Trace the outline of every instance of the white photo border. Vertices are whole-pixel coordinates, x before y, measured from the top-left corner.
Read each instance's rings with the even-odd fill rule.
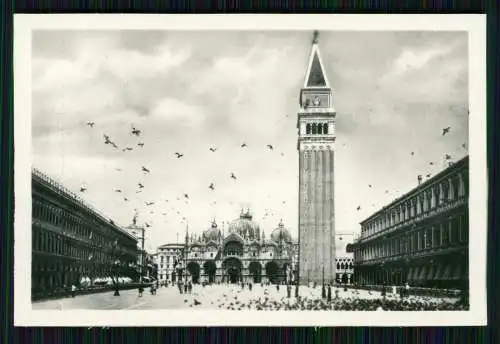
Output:
[[[14,165],[15,201],[14,236],[14,326],[82,326],[91,327],[114,326],[398,326],[480,326],[487,323],[486,298],[487,211],[488,207],[486,149],[486,16],[482,14],[405,14],[291,15],[251,14],[224,15],[104,14],[14,14],[14,115],[15,153]],[[469,211],[470,227],[475,230],[469,238],[470,311],[411,311],[407,312],[319,311],[282,311],[278,313],[268,311],[178,310],[174,309],[156,310],[33,310],[31,303],[31,82],[31,39],[33,30],[117,30],[121,29],[148,30],[298,30],[375,31],[468,31],[469,71],[469,99],[470,109],[469,124],[470,186]]]

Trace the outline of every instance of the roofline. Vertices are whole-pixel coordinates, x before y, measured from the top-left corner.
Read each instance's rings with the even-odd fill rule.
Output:
[[[158,246],[158,248],[170,246],[183,246],[186,244],[182,243],[169,243],[165,244]]]
[[[102,213],[95,207],[89,202],[84,200],[75,193],[45,173],[36,168],[32,167],[32,180],[34,176],[39,179],[41,183],[50,189],[57,192],[66,198],[71,202],[84,210],[85,210],[98,219],[119,232],[121,234],[123,234],[136,241],[138,241],[137,238],[132,235],[125,230],[124,231],[124,227],[117,225],[115,221]],[[112,221],[113,223],[109,222]]]
[[[309,78],[312,65],[314,58],[315,53],[317,54],[325,82],[326,86],[318,87],[319,88],[330,88],[330,84],[325,70],[318,43],[317,42],[312,44],[311,52],[309,58],[307,70],[305,76],[303,89],[304,88],[310,89],[307,85]],[[313,88],[317,87],[318,86],[314,86]]]
[[[469,159],[469,155],[467,155],[456,162],[452,165],[444,169],[434,176],[423,182],[404,194],[394,200],[385,206],[375,212],[367,218],[359,223],[361,225],[365,224],[374,218],[387,209],[392,207],[397,203],[406,198],[409,198],[410,195],[418,192],[423,189],[437,179],[447,174],[453,169],[457,169],[464,165],[468,164]]]

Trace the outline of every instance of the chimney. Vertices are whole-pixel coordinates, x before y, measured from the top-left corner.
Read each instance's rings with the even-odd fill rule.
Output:
[[[420,185],[422,181],[422,175],[418,175],[418,179],[417,177],[418,181],[418,185]]]

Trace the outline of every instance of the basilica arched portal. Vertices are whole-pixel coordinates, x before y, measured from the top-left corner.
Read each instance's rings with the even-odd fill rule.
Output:
[[[249,272],[252,279],[254,283],[260,283],[261,281],[261,279],[262,267],[260,263],[256,261],[252,261],[249,265]]]
[[[200,271],[200,267],[198,263],[194,262],[190,262],[187,266],[188,271],[191,276],[192,280],[193,283],[195,284],[199,283]]]
[[[206,261],[203,266],[204,272],[207,277],[208,284],[209,283],[213,283],[215,282],[216,270],[216,265],[214,261]]]
[[[223,274],[223,282],[236,283],[240,282],[241,281],[242,269],[242,262],[238,259],[233,257],[225,259],[222,264]]]

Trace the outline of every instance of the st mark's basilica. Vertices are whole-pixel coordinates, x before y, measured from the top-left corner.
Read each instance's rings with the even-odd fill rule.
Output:
[[[293,268],[296,264],[298,256],[298,243],[293,240],[290,232],[281,221],[271,233],[268,238],[253,219],[250,209],[242,210],[240,216],[229,224],[227,233],[220,229],[217,223],[213,220],[211,227],[207,229],[198,237],[186,233],[186,237],[183,251],[177,258],[175,269],[165,279],[173,281],[183,276],[185,270],[194,283],[234,283],[239,282],[252,283],[279,283],[284,281],[288,278],[291,282],[294,278]]]

